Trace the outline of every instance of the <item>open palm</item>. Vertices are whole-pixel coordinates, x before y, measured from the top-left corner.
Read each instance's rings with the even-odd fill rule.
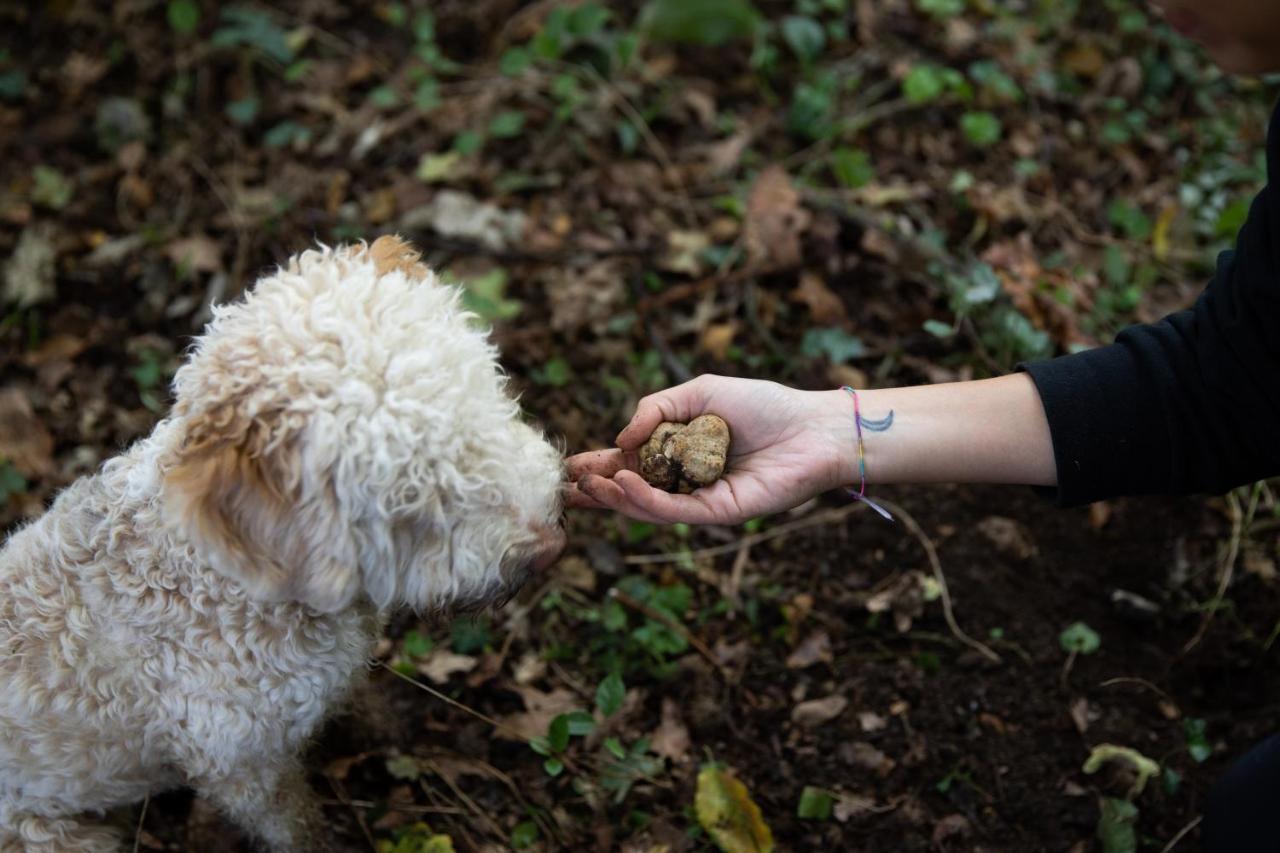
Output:
[[[850,479],[848,471],[842,471],[841,443],[852,438],[852,411],[843,416],[825,395],[800,391],[770,382],[707,375],[642,399],[628,427],[617,438],[618,449],[577,454],[567,460],[568,476],[573,483],[566,498],[570,506],[609,508],[641,521],[730,524],[792,508],[816,494]],[[663,421],[687,422],[704,413],[717,414],[730,425],[731,445],[726,474],[717,483],[688,495],[672,494],[650,487],[637,473],[637,449]]]

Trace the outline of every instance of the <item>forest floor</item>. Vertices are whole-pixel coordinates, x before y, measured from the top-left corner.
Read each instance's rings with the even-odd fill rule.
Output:
[[[40,513],[57,491],[146,433],[167,408],[167,381],[215,302],[235,297],[257,274],[307,246],[402,233],[466,290],[472,306],[489,323],[528,415],[571,451],[605,447],[643,394],[704,372],[764,377],[807,388],[896,385],[990,376],[1026,360],[1107,342],[1117,329],[1190,304],[1265,178],[1261,153],[1273,88],[1226,78],[1132,2],[1002,3],[956,0],[731,0],[580,3],[469,0],[351,5],[320,0],[221,7],[187,0],[101,4],[68,1],[0,10],[0,528],[10,529]],[[570,548],[557,569],[501,611],[442,625],[396,616],[359,709],[333,720],[309,759],[339,847],[411,853],[450,838],[455,849],[712,850],[693,808],[699,769],[718,765],[742,779],[781,849],[883,851],[1193,850],[1205,794],[1231,758],[1278,727],[1277,501],[1265,483],[1218,498],[1125,499],[1067,511],[1024,488],[877,488],[916,522],[889,524],[834,495],[740,528],[656,527],[589,512],[569,518]],[[112,815],[143,850],[250,850],[250,845],[190,792],[176,791]],[[1101,743],[1131,748],[1161,765],[1141,793],[1124,761],[1086,774],[1085,761]],[[578,710],[595,720],[557,744],[556,720]]]

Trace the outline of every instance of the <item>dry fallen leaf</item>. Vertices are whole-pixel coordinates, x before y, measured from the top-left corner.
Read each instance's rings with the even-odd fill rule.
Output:
[[[209,273],[222,271],[221,251],[218,243],[205,235],[195,235],[170,242],[164,252],[177,269],[199,273]]]
[[[857,714],[860,728],[864,732],[869,733],[885,729],[887,725],[887,721],[880,715],[871,711],[862,711]]]
[[[716,324],[710,324],[703,330],[700,343],[703,350],[719,361],[726,360],[729,350],[733,343],[737,328],[736,323],[727,322]]]
[[[771,831],[764,821],[760,809],[752,800],[745,786],[727,770],[709,764],[698,774],[695,809],[699,823],[721,850],[727,853],[768,853],[775,849]]]
[[[837,694],[800,703],[793,708],[791,718],[793,722],[802,727],[815,727],[828,722],[838,716],[848,706],[848,700],[844,697]]]
[[[424,661],[418,664],[417,671],[437,684],[445,684],[454,673],[469,672],[478,664],[478,658],[455,653],[446,649],[434,649]]]
[[[841,758],[854,766],[873,772],[882,777],[887,776],[896,766],[896,761],[868,742],[857,741],[841,745],[839,752]]]
[[[662,719],[660,725],[650,734],[650,748],[656,754],[667,758],[674,762],[683,762],[688,758],[691,745],[690,735],[679,714],[679,705],[672,699],[664,698],[662,704]]]
[[[6,388],[0,391],[0,458],[10,461],[20,473],[27,477],[41,477],[49,475],[53,470],[52,460],[53,438],[45,426],[36,416],[24,392],[16,388]]]
[[[54,242],[56,232],[54,226],[48,223],[36,223],[24,229],[11,256],[4,266],[3,302],[16,304],[17,308],[26,308],[52,299],[55,295],[56,249]]]
[[[704,253],[711,245],[710,237],[705,232],[689,230],[672,230],[666,236],[667,250],[658,260],[658,267],[665,271],[696,277],[701,275],[705,270]]]
[[[803,304],[808,308],[812,321],[818,326],[835,326],[847,320],[847,311],[839,296],[828,287],[820,276],[806,271],[801,276],[798,286],[789,294],[789,299]]]
[[[526,740],[545,735],[552,720],[558,715],[580,708],[580,704],[575,694],[563,687],[558,687],[547,693],[531,686],[513,685],[513,689],[522,697],[527,711],[513,714],[498,719],[504,725],[495,731],[498,736],[508,740]]]
[[[1028,559],[1036,555],[1037,550],[1029,532],[1023,526],[1013,519],[997,516],[990,516],[977,523],[977,530],[990,541],[1000,553],[1022,560]]]
[[[793,669],[802,669],[818,663],[830,663],[833,659],[831,644],[829,636],[825,631],[820,630],[811,634],[803,641],[797,647],[788,657],[786,661],[786,667]]]
[[[843,823],[851,819],[857,819],[883,811],[873,798],[855,794],[839,793],[836,797],[832,813],[836,820]]]
[[[772,165],[762,171],[752,187],[747,202],[745,237],[746,252],[752,263],[769,268],[786,268],[799,266],[802,256],[801,238],[811,220],[810,214],[801,205],[801,199],[785,170],[780,165]]]

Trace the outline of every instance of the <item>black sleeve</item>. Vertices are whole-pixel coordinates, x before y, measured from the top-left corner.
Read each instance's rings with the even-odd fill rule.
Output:
[[[1271,188],[1270,181],[1253,203],[1234,250],[1219,257],[1216,275],[1191,309],[1171,315],[1157,323],[1127,328],[1111,345],[1065,357],[1020,366],[1036,383],[1048,418],[1058,473],[1057,501],[1064,505],[1077,505],[1116,495],[1217,492],[1280,473],[1280,188]],[[1267,154],[1269,178],[1280,174],[1280,108],[1271,120]]]

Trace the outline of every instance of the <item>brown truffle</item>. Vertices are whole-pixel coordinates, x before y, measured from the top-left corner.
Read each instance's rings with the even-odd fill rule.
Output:
[[[696,489],[710,485],[720,478],[725,468],[731,439],[727,423],[720,417],[708,414],[697,417],[687,425],[670,422],[660,424],[640,449],[640,473],[652,486],[671,492],[688,493]]]

